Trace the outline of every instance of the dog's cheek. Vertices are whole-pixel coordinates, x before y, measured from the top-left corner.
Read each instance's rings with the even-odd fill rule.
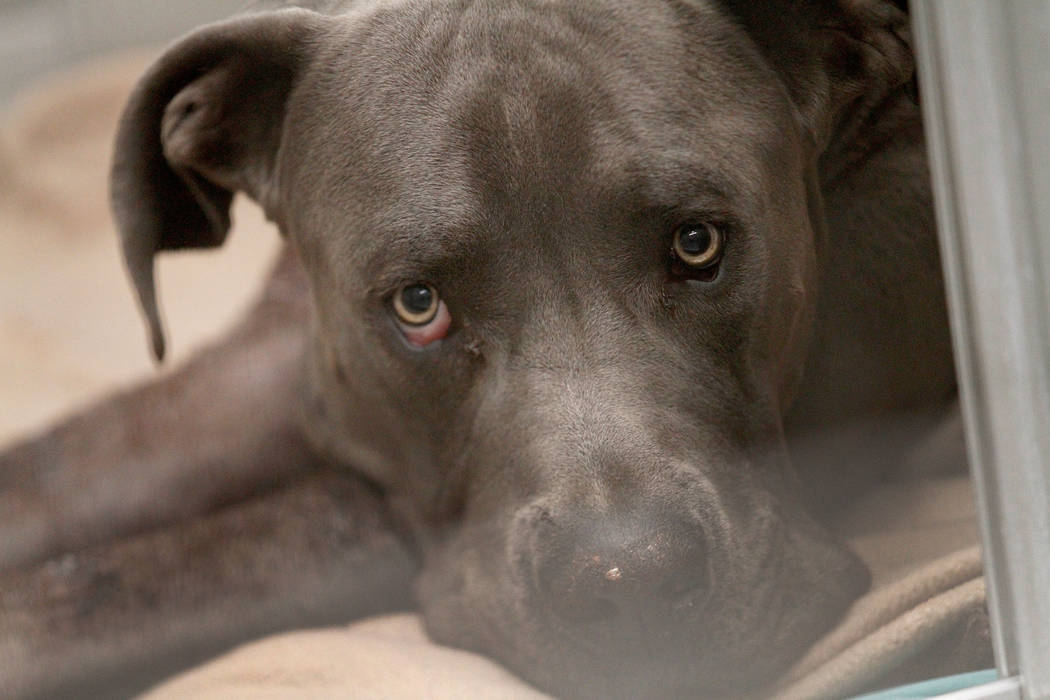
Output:
[[[797,651],[806,647],[835,625],[853,602],[868,590],[871,581],[869,569],[853,551],[803,514],[785,521],[785,534],[780,561],[776,564],[780,589],[773,592],[777,606],[782,612],[781,624],[773,632],[768,648],[784,651],[785,661],[793,661]]]
[[[804,362],[811,342],[816,302],[816,255],[813,243],[814,234],[807,225],[795,225],[792,232],[782,232],[785,240],[778,240],[774,245],[774,257],[780,260],[779,280],[767,290],[768,300],[764,306],[768,311],[768,384],[775,390],[777,403],[783,412],[792,402],[802,376]],[[796,212],[791,220],[805,220],[805,212]]]
[[[514,598],[506,593],[494,570],[502,563],[495,560],[489,568],[483,566],[476,553],[462,552],[451,556],[436,556],[432,553],[427,554],[423,573],[417,581],[416,590],[428,635],[440,643],[476,651],[488,655],[501,656],[509,647],[508,640],[499,632],[510,628],[514,623],[508,616],[508,602]]]

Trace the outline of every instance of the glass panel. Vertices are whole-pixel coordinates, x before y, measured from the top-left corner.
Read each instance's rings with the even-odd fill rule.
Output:
[[[922,0],[915,4],[917,43],[949,293],[964,415],[982,522],[986,569],[998,665],[1001,675],[1020,675],[1026,697],[1050,697],[1050,446],[1050,256],[1050,132],[1047,128],[1050,111],[1050,4],[1033,0]]]

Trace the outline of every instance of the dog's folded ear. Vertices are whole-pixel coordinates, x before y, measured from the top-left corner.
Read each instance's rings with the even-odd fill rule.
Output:
[[[157,251],[221,246],[230,226],[230,205],[234,194],[240,190],[261,204],[269,217],[276,218],[275,166],[282,137],[286,102],[304,66],[309,62],[323,16],[304,10],[283,10],[238,18],[202,28],[175,44],[149,69],[133,91],[119,124],[111,175],[111,203],[120,235],[125,261],[149,327],[154,354],[162,360],[165,343],[159,316],[154,279],[154,257]]]
[[[747,31],[784,82],[819,153],[838,144],[848,144],[874,108],[895,90],[908,88],[914,77],[914,58],[911,50],[908,18],[900,0],[719,0]]]

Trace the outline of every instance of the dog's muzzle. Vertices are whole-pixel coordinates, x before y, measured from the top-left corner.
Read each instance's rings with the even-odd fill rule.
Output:
[[[618,516],[593,509],[561,509],[553,512],[541,506],[532,506],[529,515],[519,521],[510,538],[525,545],[518,556],[529,598],[538,609],[547,610],[568,624],[581,626],[581,633],[592,623],[615,627],[621,625],[636,631],[639,617],[654,621],[668,621],[683,607],[691,608],[704,602],[709,581],[704,530],[700,523],[681,516],[670,517],[654,508]]]

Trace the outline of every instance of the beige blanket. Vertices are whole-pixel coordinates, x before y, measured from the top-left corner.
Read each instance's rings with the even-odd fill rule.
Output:
[[[106,208],[105,174],[113,125],[124,95],[147,61],[148,54],[125,54],[89,64],[45,82],[0,118],[0,444],[122,384],[151,373],[143,332],[120,266],[115,237]],[[844,517],[840,528],[875,571],[876,590],[856,605],[841,626],[816,645],[772,694],[788,697],[836,697],[887,684],[990,665],[984,597],[969,483],[957,477],[888,484]],[[337,628],[280,635],[248,645],[155,689],[150,698],[322,697],[537,697],[541,696],[487,659],[427,642],[416,616],[400,615]],[[174,351],[173,364],[227,325],[246,304],[276,246],[276,237],[251,204],[237,203],[232,241],[219,253],[168,255],[160,265],[160,285]]]

